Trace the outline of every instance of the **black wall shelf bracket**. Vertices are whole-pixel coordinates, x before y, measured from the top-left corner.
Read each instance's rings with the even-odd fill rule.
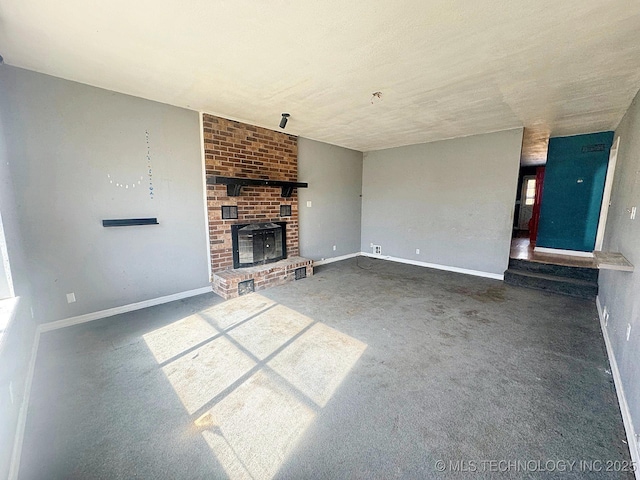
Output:
[[[151,218],[124,219],[114,219],[102,220],[103,227],[119,227],[126,226],[149,225],[158,225],[159,223],[156,217]]]
[[[282,186],[282,192],[281,196],[285,198],[291,197],[293,190],[294,187],[290,186]]]
[[[227,185],[227,196],[240,196],[242,186],[266,186],[281,187],[281,196],[286,198],[291,197],[294,188],[308,188],[308,183],[273,180],[256,179],[216,176],[209,176],[207,179],[207,185]]]
[[[227,184],[227,195],[230,196],[240,196],[241,192],[241,189],[242,185],[238,184]]]

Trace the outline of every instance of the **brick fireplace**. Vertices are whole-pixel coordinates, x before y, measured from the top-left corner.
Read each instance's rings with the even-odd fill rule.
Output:
[[[231,298],[248,291],[262,289],[301,277],[313,275],[312,261],[299,257],[298,228],[298,202],[297,189],[293,189],[290,197],[283,197],[286,193],[284,188],[268,185],[242,185],[232,196],[226,184],[210,184],[213,179],[221,177],[228,178],[293,182],[297,182],[297,137],[287,134],[210,115],[203,114],[203,131],[207,185],[207,198],[213,290],[224,298]],[[234,269],[234,254],[232,238],[232,226],[256,225],[282,222],[286,223],[286,259],[263,265]]]

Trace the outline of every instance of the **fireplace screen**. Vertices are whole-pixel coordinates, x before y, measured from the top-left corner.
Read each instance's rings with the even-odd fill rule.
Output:
[[[265,264],[277,261],[286,257],[286,249],[285,234],[286,222],[279,222],[277,223],[265,223],[259,224],[237,225],[232,225],[232,235],[234,255],[234,268],[239,268]]]

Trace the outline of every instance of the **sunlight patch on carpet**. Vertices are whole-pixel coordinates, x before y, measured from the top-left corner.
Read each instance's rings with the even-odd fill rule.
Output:
[[[262,371],[255,374],[205,414],[202,416],[208,418],[209,426],[201,433],[226,472],[230,479],[270,479],[275,475],[284,461],[294,448],[298,439],[315,417],[315,412],[300,402],[271,378],[272,374]]]
[[[196,314],[177,321],[169,325],[143,335],[143,338],[158,363],[162,363],[178,355],[184,351],[216,335],[219,332],[205,320]]]
[[[260,295],[254,293],[222,303],[145,335],[145,340],[192,420],[192,428],[203,437],[230,479],[272,479],[280,469],[320,410],[328,403],[367,347],[364,343]]]
[[[181,357],[162,368],[164,372],[189,414],[193,414],[213,398],[231,385],[243,375],[255,366],[255,362],[244,354],[226,338],[221,337]]]
[[[222,303],[199,312],[203,317],[208,320],[219,329],[224,330],[261,312],[275,304],[275,302],[258,294],[249,294],[234,299],[228,300]]]
[[[313,320],[293,310],[281,305],[277,305],[237,328],[232,330],[229,335],[255,356],[261,360],[267,357],[276,350],[313,322]]]
[[[321,323],[317,323],[267,364],[322,408],[325,406],[343,380],[362,354],[366,348],[365,344],[355,339]]]

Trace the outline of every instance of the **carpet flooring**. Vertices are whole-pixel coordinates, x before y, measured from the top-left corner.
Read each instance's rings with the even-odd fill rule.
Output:
[[[634,478],[628,467],[630,456],[594,302],[505,285],[498,281],[361,257],[318,267],[315,276],[225,302],[213,293],[42,334],[32,389],[20,471],[20,479],[198,479],[589,478]]]

